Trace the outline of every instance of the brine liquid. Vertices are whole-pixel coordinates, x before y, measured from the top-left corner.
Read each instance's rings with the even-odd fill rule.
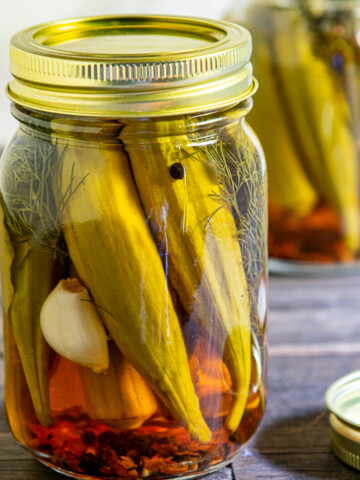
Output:
[[[311,262],[323,263],[342,262],[351,262],[359,258],[355,254],[348,249],[345,243],[339,218],[335,211],[326,205],[323,205],[314,210],[311,214],[303,218],[297,218],[275,210],[270,208],[269,219],[269,255],[274,258]]]
[[[202,475],[229,461],[254,432],[264,412],[263,344],[266,319],[266,205],[265,162],[257,140],[240,115],[231,110],[210,121],[186,118],[114,121],[57,119],[55,135],[51,137],[52,117],[44,119],[44,136],[21,130],[4,156],[0,182],[4,211],[3,240],[5,256],[2,275],[5,327],[6,410],[14,437],[44,463],[76,478],[170,477]],[[43,306],[60,281],[68,278],[82,280],[107,331],[110,366],[102,373],[102,365],[90,370],[90,362],[69,353],[44,338],[39,323]],[[236,432],[225,429],[230,420],[240,422]],[[249,100],[235,109],[247,112],[251,105]],[[60,317],[67,304],[53,306]],[[81,343],[83,327],[79,327],[77,339]],[[185,426],[188,422],[192,438]]]
[[[203,416],[212,432],[212,440],[208,443],[204,444],[191,440],[187,431],[172,415],[157,397],[158,408],[154,415],[136,429],[121,429],[92,418],[88,411],[78,366],[52,352],[51,357],[50,384],[50,402],[54,423],[49,426],[43,426],[38,423],[32,411],[31,399],[22,375],[13,376],[20,382],[15,388],[21,395],[21,414],[18,406],[7,401],[7,407],[9,422],[16,438],[42,461],[58,470],[75,476],[88,475],[93,478],[146,477],[164,477],[180,475],[200,475],[213,466],[223,464],[231,460],[241,446],[248,441],[256,429],[263,414],[265,393],[260,383],[256,363],[253,358],[252,377],[247,406],[237,432],[229,433],[223,425],[230,406],[232,395],[229,386],[230,377],[224,364],[214,350],[200,337],[192,351],[189,361]],[[204,360],[203,347],[209,356]],[[96,391],[92,401],[96,402]],[[199,361],[204,366],[200,370]]]

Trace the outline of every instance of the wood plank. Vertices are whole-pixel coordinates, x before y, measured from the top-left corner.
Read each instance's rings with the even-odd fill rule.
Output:
[[[344,277],[316,279],[300,278],[285,278],[271,277],[269,293],[269,342],[271,346],[278,345],[297,345],[322,344],[331,346],[337,344],[358,343],[353,348],[358,348],[360,342],[359,333],[360,289],[360,275]]]
[[[1,444],[0,453],[0,462],[4,461],[9,462],[20,460],[29,460],[29,453],[19,446],[19,445],[12,436],[12,435],[7,427],[7,432],[0,433],[0,446]]]
[[[232,467],[230,464],[230,466],[220,469],[219,471],[209,475],[209,476],[206,477],[207,480],[232,480],[233,478],[233,474]]]
[[[359,478],[359,473],[344,465],[334,456],[330,449],[329,440],[328,414],[324,399],[324,395],[329,385],[339,377],[355,369],[360,369],[360,354],[340,357],[326,356],[311,358],[306,356],[293,358],[271,357],[269,363],[269,393],[266,413],[259,431],[233,462],[234,473],[237,480],[250,479],[285,478],[293,480],[303,478],[348,480]]]
[[[268,455],[265,459],[261,452],[254,452],[247,456],[244,451],[238,458],[237,462],[234,464],[235,478],[239,480],[257,479],[255,480],[280,479],[294,480],[303,479],[351,480],[359,479],[359,473],[350,469],[340,463],[330,452],[322,454],[314,453],[307,456],[296,454],[278,454]]]
[[[315,307],[338,307],[340,306],[352,308],[355,302],[358,306],[360,302],[359,293],[359,287],[360,275],[350,275],[342,277],[316,278],[295,278],[271,276],[269,281],[270,289],[270,304],[272,308],[284,310],[285,309],[303,308],[312,309]]]
[[[35,460],[31,461],[33,462],[35,468],[33,469],[31,468],[31,464],[27,462],[23,467],[21,460],[18,463],[18,469],[10,471],[6,471],[0,470],[1,476],[1,480],[60,480],[64,480],[64,476],[57,473],[51,471],[47,468]]]
[[[328,342],[326,343],[288,344],[286,345],[282,344],[278,345],[270,344],[269,351],[271,356],[275,357],[276,356],[287,357],[291,356],[295,357],[304,356],[323,356],[328,354],[340,356],[360,353],[360,343],[332,343]]]

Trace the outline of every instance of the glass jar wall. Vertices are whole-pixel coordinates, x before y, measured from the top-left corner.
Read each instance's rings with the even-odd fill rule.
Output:
[[[264,333],[266,290],[266,197],[264,161],[253,134],[243,119],[250,106],[249,100],[238,107],[214,114],[158,119],[85,120],[41,114],[14,107],[14,113],[22,126],[2,157],[0,184],[5,217],[2,231],[3,265],[3,287],[5,292],[6,406],[10,425],[16,439],[45,462],[64,472],[100,477],[196,475],[229,461],[254,432],[264,412]]]
[[[358,12],[360,1],[292,1],[260,0],[251,3],[242,19],[253,35],[254,45],[253,59],[254,71],[261,85],[255,107],[249,118],[263,143],[268,165],[269,187],[269,252],[271,257],[270,268],[276,271],[322,273],[333,271],[342,272],[358,269],[360,252],[359,167],[359,69]],[[235,10],[229,17],[237,21]]]

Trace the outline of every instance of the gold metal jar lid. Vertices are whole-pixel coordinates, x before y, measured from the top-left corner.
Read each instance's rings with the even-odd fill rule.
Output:
[[[328,389],[325,396],[325,400],[328,407],[331,412],[330,416],[331,436],[331,446],[335,454],[344,462],[354,468],[360,470],[360,371],[356,371],[341,378],[332,384]]]
[[[250,60],[252,48],[251,35],[242,27],[228,22],[186,17],[123,15],[71,19],[39,25],[20,32],[12,38],[10,46],[10,70],[14,77],[7,87],[8,97],[17,104],[36,110],[74,115],[101,116],[152,116],[207,111],[233,105],[252,95],[256,89],[256,82],[253,78]]]

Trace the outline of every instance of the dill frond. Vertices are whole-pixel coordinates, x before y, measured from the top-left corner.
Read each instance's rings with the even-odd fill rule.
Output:
[[[232,211],[236,226],[238,239],[242,255],[243,268],[247,279],[250,302],[252,307],[253,316],[257,316],[257,300],[259,284],[259,278],[262,274],[267,275],[267,189],[262,162],[254,145],[244,132],[238,130],[229,137],[222,138],[218,132],[212,131],[200,138],[194,135],[190,141],[200,153],[193,157],[204,163],[209,173],[213,177],[215,182],[221,186],[221,194],[213,192],[212,196],[219,200],[219,206],[213,213],[211,217],[221,210],[222,206],[227,205]],[[257,318],[253,318],[254,324],[258,324]]]
[[[74,176],[70,179],[69,187],[62,194],[61,181],[62,156],[67,146],[59,150],[59,146],[51,142],[50,135],[48,140],[37,138],[28,134],[21,133],[14,140],[3,156],[1,170],[1,192],[5,209],[6,223],[9,231],[16,242],[28,241],[33,245],[53,249],[58,255],[66,254],[65,244],[61,232],[61,219],[63,211],[70,198],[77,189],[84,179],[76,184]]]

